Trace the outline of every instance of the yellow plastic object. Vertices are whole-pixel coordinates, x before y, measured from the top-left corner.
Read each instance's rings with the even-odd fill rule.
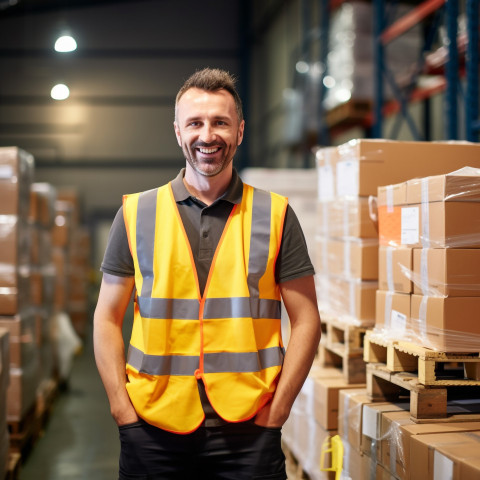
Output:
[[[322,445],[320,461],[320,471],[333,471],[336,473],[335,480],[340,480],[341,478],[343,466],[343,459],[344,449],[342,441],[339,435],[336,435],[332,437],[327,437],[324,441]],[[327,467],[325,465],[326,458],[328,454],[330,454],[331,462],[331,466]]]

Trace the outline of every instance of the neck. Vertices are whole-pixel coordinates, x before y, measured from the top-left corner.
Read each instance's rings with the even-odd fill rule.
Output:
[[[212,177],[203,176],[197,173],[187,164],[185,175],[183,181],[187,191],[203,202],[207,205],[210,205],[226,191],[230,183],[232,176],[232,169],[227,169]]]

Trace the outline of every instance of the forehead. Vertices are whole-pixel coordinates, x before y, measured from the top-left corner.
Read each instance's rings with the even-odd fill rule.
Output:
[[[222,89],[215,91],[208,91],[196,88],[190,88],[180,98],[177,105],[177,112],[181,115],[189,115],[195,112],[212,112],[220,110],[223,115],[236,115],[235,103],[232,95],[226,90]]]

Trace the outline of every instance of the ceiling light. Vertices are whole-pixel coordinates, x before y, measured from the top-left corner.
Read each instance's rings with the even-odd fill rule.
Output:
[[[57,84],[52,88],[51,93],[51,98],[55,100],[64,100],[69,97],[70,91],[69,93],[69,89],[66,85],[62,84]]]
[[[308,63],[304,61],[298,61],[296,64],[296,69],[298,73],[303,74],[307,73],[309,71],[309,67],[310,68]]]
[[[72,36],[68,35],[61,35],[56,41],[54,47],[56,52],[70,52],[76,50],[77,46],[77,44],[75,40]]]

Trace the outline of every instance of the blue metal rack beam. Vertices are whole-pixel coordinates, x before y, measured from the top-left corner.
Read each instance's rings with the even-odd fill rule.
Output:
[[[467,26],[467,39],[468,37],[466,56],[466,74],[467,82],[465,103],[466,125],[466,140],[476,142],[479,140],[480,122],[479,117],[479,52],[478,48],[479,44],[479,0],[467,0],[466,8]]]

